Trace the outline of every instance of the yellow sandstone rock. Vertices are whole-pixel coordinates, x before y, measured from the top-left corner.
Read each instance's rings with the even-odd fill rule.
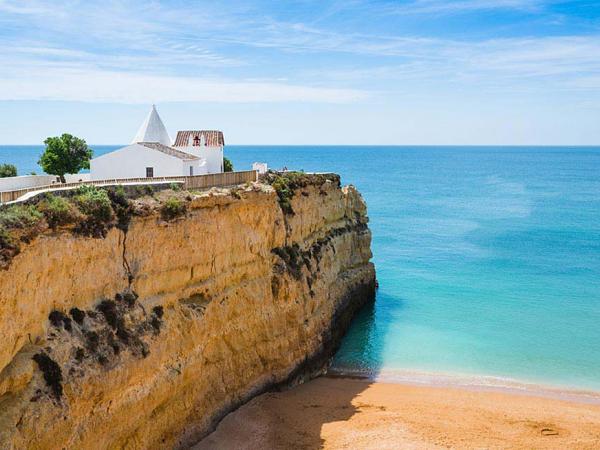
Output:
[[[68,231],[45,233],[26,246],[0,277],[0,449],[112,448],[182,448],[198,441],[228,412],[268,388],[299,382],[322,371],[358,307],[373,299],[375,281],[365,203],[353,187],[340,188],[334,180],[297,189],[291,201],[294,214],[284,214],[272,187],[257,183],[235,191],[215,190],[192,197],[186,216],[165,223],[157,212],[133,219],[126,233],[113,227],[104,239],[83,238]]]

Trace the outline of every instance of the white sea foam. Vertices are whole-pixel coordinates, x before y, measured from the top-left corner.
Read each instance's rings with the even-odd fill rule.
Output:
[[[574,389],[520,381],[515,379],[495,376],[439,373],[394,369],[396,370],[386,369],[372,371],[361,369],[331,368],[328,372],[328,376],[341,377],[360,378],[380,382],[439,387],[454,387],[479,391],[487,391],[506,392],[516,394],[539,396],[594,404],[600,404],[600,392]]]

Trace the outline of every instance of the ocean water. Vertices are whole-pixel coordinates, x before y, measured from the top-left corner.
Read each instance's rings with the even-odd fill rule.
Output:
[[[342,182],[355,184],[368,202],[373,251],[379,285],[375,306],[364,309],[357,317],[333,362],[336,370],[375,376],[386,373],[442,375],[516,380],[523,382],[600,391],[600,148],[474,147],[406,147],[230,146],[225,149],[237,169],[247,169],[253,161],[267,161],[271,167],[336,172],[342,175]],[[35,170],[40,147],[0,147],[0,162],[15,162],[22,173]],[[111,151],[114,147],[95,147],[97,154]]]

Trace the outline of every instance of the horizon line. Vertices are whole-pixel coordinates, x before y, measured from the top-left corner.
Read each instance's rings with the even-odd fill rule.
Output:
[[[600,147],[600,143],[596,144],[347,144],[342,143],[338,144],[226,144],[225,147],[234,147],[238,146],[251,147],[338,147],[342,146],[347,147],[538,147],[542,148],[571,147]],[[41,144],[0,144],[0,147],[22,147],[45,146],[42,142]],[[90,147],[94,146],[98,147],[102,146],[106,147],[111,146],[126,146],[131,144],[116,143],[112,144],[88,144]]]

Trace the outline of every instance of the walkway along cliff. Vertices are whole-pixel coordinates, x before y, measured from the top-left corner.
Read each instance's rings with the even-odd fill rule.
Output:
[[[28,210],[5,210],[0,230],[0,448],[132,448],[184,448],[206,435],[225,414],[265,390],[294,384],[323,372],[356,310],[374,298],[375,278],[365,204],[353,186],[342,187],[336,175],[291,175],[268,174],[265,180],[234,188],[195,192],[168,189],[154,192],[92,188],[36,201]]]

